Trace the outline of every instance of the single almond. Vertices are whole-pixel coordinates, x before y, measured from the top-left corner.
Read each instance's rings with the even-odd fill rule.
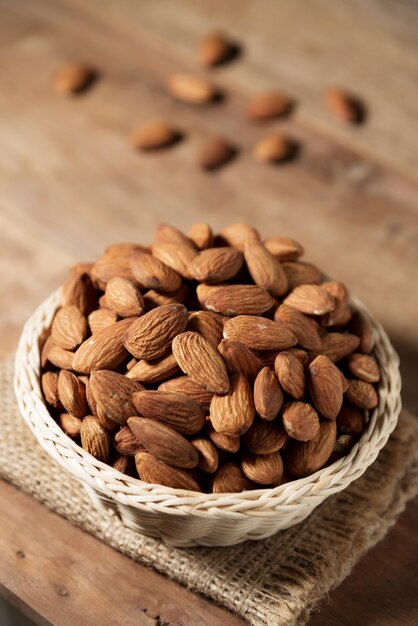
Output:
[[[79,62],[75,62],[73,63],[69,63],[63,66],[58,70],[53,79],[53,87],[56,93],[63,95],[72,95],[81,93],[90,87],[97,77],[97,71],[87,64]]]
[[[345,396],[350,403],[362,409],[366,409],[370,410],[376,408],[379,402],[377,392],[371,383],[362,380],[348,379],[348,389],[345,394]]]
[[[136,410],[132,397],[135,392],[141,391],[144,388],[138,383],[121,374],[112,371],[104,370],[100,370],[91,372],[90,381],[90,388],[96,402],[105,416],[117,424],[124,425],[129,417],[136,414]]]
[[[307,350],[320,350],[322,345],[320,336],[318,332],[318,325],[315,320],[306,316],[302,313],[292,307],[283,304],[278,307],[275,313],[274,318],[275,321],[285,326],[297,337],[299,345]]]
[[[97,296],[93,284],[89,275],[85,273],[81,273],[73,276],[65,282],[62,292],[62,306],[71,305],[77,307],[83,315],[87,315],[97,307]]]
[[[273,296],[280,296],[285,294],[288,288],[288,283],[286,275],[279,260],[267,250],[263,243],[259,242],[246,242],[244,250],[245,260],[249,271],[256,285],[264,289]]]
[[[207,431],[210,438],[213,443],[221,450],[231,453],[235,453],[239,450],[240,446],[240,437],[238,436],[227,435],[223,433],[219,433],[214,430],[212,426],[208,426]]]
[[[349,307],[349,294],[345,285],[338,281],[330,280],[322,283],[322,287],[333,297],[336,305],[334,310],[327,317],[325,322],[326,326],[335,326],[342,323],[345,325],[349,320],[351,316],[351,311]],[[347,320],[347,311],[349,316]]]
[[[129,246],[117,253],[112,251],[104,253],[95,263],[91,271],[91,276],[94,282],[97,284],[104,290],[106,285],[112,277],[125,278],[138,285],[131,268],[131,255],[134,249],[144,250],[142,246],[134,246],[130,243]]]
[[[166,381],[159,385],[158,390],[168,392],[184,395],[194,400],[206,410],[208,410],[213,396],[213,392],[207,390],[204,386],[197,383],[192,380],[187,376],[179,376]]]
[[[41,381],[41,385],[44,396],[47,403],[57,409],[60,405],[60,401],[58,389],[58,373],[56,372],[47,371],[42,374]]]
[[[206,79],[195,75],[183,73],[175,73],[167,78],[166,86],[168,93],[176,99],[189,104],[206,104],[214,100],[219,91]]]
[[[212,286],[205,296],[204,301],[204,305],[208,310],[230,316],[241,315],[260,315],[270,309],[274,302],[271,296],[263,289],[255,285],[222,285]],[[201,285],[196,290],[200,301],[200,289]]]
[[[191,313],[189,319],[186,329],[188,331],[196,332],[203,336],[214,348],[217,348],[222,339],[223,327],[223,322],[222,317],[207,311],[197,311]]]
[[[67,412],[81,419],[84,418],[88,411],[87,407],[85,386],[75,374],[66,370],[61,370],[58,377],[58,392],[61,403]]]
[[[164,391],[144,390],[133,395],[133,401],[136,408],[132,415],[136,413],[150,419],[156,420],[172,428],[181,434],[186,435],[193,435],[200,431],[205,422],[205,417],[202,408],[196,401],[189,397]]]
[[[73,438],[77,438],[80,436],[81,426],[82,420],[79,418],[72,415],[68,413],[61,413],[58,418],[58,422],[62,430],[69,436]]]
[[[217,348],[225,363],[228,373],[231,374],[241,373],[249,382],[253,382],[261,368],[260,362],[257,356],[246,346],[241,342],[223,339],[219,344]]]
[[[195,280],[208,284],[224,282],[234,277],[242,267],[244,260],[242,253],[237,249],[229,247],[220,247],[218,248],[212,248],[202,251],[193,259],[189,269],[191,274]]]
[[[118,277],[114,277],[109,280],[106,286],[105,294],[108,307],[121,317],[125,318],[130,317],[139,316],[143,314],[145,309],[143,297],[139,290],[132,282],[125,278]]]
[[[260,417],[265,420],[270,421],[274,420],[278,414],[283,404],[283,393],[277,377],[274,371],[269,367],[264,367],[259,373],[255,380],[253,392],[255,409]]]
[[[342,433],[355,434],[361,434],[365,429],[367,423],[366,418],[365,410],[351,404],[347,402],[343,402],[341,409],[337,417],[337,426]]]
[[[265,163],[276,163],[288,160],[294,152],[295,144],[291,139],[281,134],[275,133],[277,134],[271,134],[263,138],[255,145],[253,153],[255,159],[260,162]]]
[[[190,441],[197,451],[199,456],[199,460],[197,466],[198,469],[206,473],[213,473],[217,470],[219,462],[219,456],[216,448],[210,439],[200,437]]]
[[[317,434],[319,430],[320,424],[317,412],[315,410],[310,404],[298,401],[295,401],[288,404],[283,408],[282,417],[284,427],[288,435],[293,439],[304,442],[313,439]]]
[[[210,67],[219,65],[231,59],[235,55],[236,47],[223,33],[217,32],[211,32],[200,39],[198,50],[198,62],[204,67]]]
[[[272,237],[265,240],[264,244],[267,250],[281,261],[294,261],[304,254],[304,249],[301,244],[292,238],[281,236],[275,236],[277,237]]]
[[[306,284],[319,284],[321,281],[321,272],[314,264],[300,261],[285,261],[282,266],[288,282],[289,289],[292,290],[298,286]]]
[[[195,382],[203,386],[210,391],[220,394],[226,393],[229,388],[229,380],[225,365],[220,355],[210,343],[204,337],[192,331],[176,335],[172,343],[172,347],[173,353],[182,371],[190,377]]]
[[[136,363],[131,367],[126,375],[127,378],[140,382],[148,384],[153,384],[164,380],[180,372],[180,369],[173,354],[169,352],[169,354],[152,361],[142,359]]]
[[[238,493],[252,488],[253,486],[252,482],[244,475],[239,465],[229,462],[221,466],[216,472],[213,477],[212,484],[212,489],[213,493]]]
[[[279,453],[277,452],[265,455],[252,453],[247,451],[243,451],[241,462],[241,468],[244,474],[251,480],[256,483],[263,485],[269,485],[273,483],[277,483],[281,478],[283,473],[283,462]]]
[[[293,476],[302,477],[308,476],[314,473],[323,467],[329,459],[333,451],[336,440],[337,430],[335,421],[326,421],[321,423],[317,434],[314,438],[307,442],[293,442],[286,456],[286,468]]]
[[[128,421],[128,425],[137,438],[145,447],[150,452],[158,459],[170,465],[183,468],[191,468],[196,467],[199,457],[197,450],[190,442],[177,432],[171,428],[163,424],[153,420],[140,417],[130,417]]]
[[[110,445],[109,436],[105,429],[100,424],[96,418],[92,416],[86,416],[82,421],[80,429],[81,444],[84,450],[85,450],[97,459],[104,463],[108,462]]]
[[[247,450],[255,454],[270,454],[276,452],[285,445],[287,438],[287,434],[281,425],[276,421],[267,421],[259,419],[255,419],[252,425],[242,438],[243,444]]]
[[[327,356],[332,362],[337,362],[351,354],[359,347],[360,339],[355,335],[349,333],[331,332],[327,332],[321,338],[321,349],[313,352],[318,352]]]
[[[135,320],[127,330],[124,340],[124,346],[135,358],[155,359],[160,357],[166,353],[170,347],[172,340],[185,329],[188,319],[187,309],[181,304],[171,304],[158,307],[152,310]]]
[[[114,446],[117,452],[123,455],[128,456],[133,456],[137,453],[145,450],[144,446],[137,438],[128,425],[124,425],[115,435],[114,440]]]
[[[183,490],[201,492],[201,488],[195,479],[185,470],[173,467],[159,460],[152,454],[142,452],[135,455],[135,462],[140,479],[145,482]]]
[[[198,250],[203,250],[209,248],[213,246],[214,238],[213,232],[211,228],[207,223],[203,222],[197,222],[190,228],[187,234],[188,238],[193,242]]]
[[[146,151],[158,150],[172,145],[178,141],[182,135],[178,128],[171,124],[161,120],[154,120],[144,124],[133,131],[130,137],[130,143],[134,149]]]
[[[195,249],[187,245],[176,243],[165,242],[161,243],[158,242],[153,244],[152,249],[153,256],[154,256],[179,274],[184,278],[188,280],[194,279],[190,271],[190,267],[197,253]]]
[[[286,351],[283,351],[278,354],[275,361],[275,371],[281,386],[286,393],[297,400],[301,400],[305,394],[305,377],[303,364],[301,362],[295,355]]]
[[[314,406],[321,415],[331,420],[335,420],[341,408],[343,397],[342,381],[340,371],[326,355],[318,355],[310,364],[308,370],[308,382],[310,393]]]
[[[55,315],[51,329],[51,335],[53,340],[56,345],[66,350],[72,350],[78,347],[83,341],[87,333],[87,322],[85,317],[78,308],[72,305],[67,305],[59,309]]]
[[[233,224],[223,229],[219,234],[218,238],[222,245],[228,245],[237,249],[243,253],[246,241],[262,241],[259,232],[254,228],[247,224]]]
[[[117,322],[117,314],[109,309],[103,308],[91,312],[88,317],[88,323],[92,334],[96,334],[103,329]]]
[[[233,159],[236,154],[236,149],[231,142],[219,136],[215,136],[208,139],[202,144],[197,155],[197,163],[203,170],[212,171],[218,169]]]
[[[269,91],[255,96],[248,104],[245,112],[247,117],[251,120],[257,122],[261,122],[284,116],[289,113],[292,107],[292,101],[284,94],[277,91]]]
[[[250,385],[242,374],[234,374],[231,379],[229,391],[223,395],[214,394],[210,408],[210,418],[215,431],[234,436],[239,436],[246,432],[254,420],[255,412],[252,394]]]
[[[375,357],[371,355],[358,353],[352,353],[347,359],[347,368],[352,375],[360,379],[370,383],[377,383],[380,379],[380,371],[379,366]]]
[[[174,292],[167,293],[163,294],[158,292],[154,290],[150,290],[146,291],[144,295],[144,299],[145,307],[147,312],[153,309],[164,305],[173,304],[182,304],[186,301],[188,294],[188,289],[187,285],[183,283],[179,289]]]
[[[112,465],[113,469],[120,472],[124,474],[128,474],[130,473],[129,469],[130,465],[129,457],[121,455],[117,455],[115,459],[113,460]]]
[[[53,344],[48,351],[48,361],[56,367],[60,369],[70,370],[73,369],[73,365],[74,353]]]
[[[159,223],[154,232],[154,238],[155,242],[162,243],[173,243],[188,247],[196,251],[196,247],[193,241],[179,229],[169,224],[165,223]]]
[[[83,342],[73,356],[72,367],[75,371],[82,373],[88,373],[94,370],[107,369],[115,369],[125,359],[128,354],[123,344],[124,336],[127,330],[136,318],[127,318],[105,328]]]
[[[294,346],[297,342],[296,336],[287,328],[269,319],[248,315],[239,315],[228,320],[224,326],[224,338],[239,341],[243,343],[251,349],[263,351],[266,350],[282,350]]]
[[[139,283],[148,289],[152,289],[164,293],[176,291],[180,288],[182,283],[181,278],[173,269],[155,257],[140,251],[132,253],[131,267],[134,274]]]
[[[324,95],[324,101],[330,113],[337,119],[346,123],[357,123],[360,119],[361,116],[360,111],[360,104],[353,96],[346,91],[340,88],[329,88]]]
[[[364,314],[358,311],[353,317],[349,325],[349,332],[357,336],[360,340],[358,348],[360,352],[369,354],[373,349],[375,341],[375,335],[369,318]]]
[[[292,307],[308,315],[324,315],[334,310],[335,306],[335,302],[332,296],[324,289],[318,285],[313,285],[309,284],[296,287],[284,300],[284,304]]]

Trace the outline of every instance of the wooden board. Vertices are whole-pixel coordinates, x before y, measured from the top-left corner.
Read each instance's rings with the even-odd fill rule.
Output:
[[[287,234],[303,241],[308,258],[343,281],[366,302],[386,327],[402,357],[405,402],[418,410],[416,371],[418,348],[418,166],[418,101],[416,97],[418,5],[410,1],[353,0],[349,3],[320,0],[269,0],[187,0],[150,2],[129,0],[108,0],[98,3],[81,0],[0,0],[0,283],[4,296],[0,301],[0,356],[13,352],[22,324],[35,305],[62,281],[67,267],[76,260],[92,260],[108,242],[119,240],[149,240],[158,221],[171,221],[184,228],[203,218],[218,228],[232,222],[250,221],[265,234]],[[200,35],[213,27],[224,28],[243,44],[242,58],[208,75],[227,92],[224,103],[197,109],[172,101],[163,88],[165,77],[172,71],[196,71],[195,48]],[[128,135],[137,125],[157,116],[173,121],[186,132],[186,139],[175,148],[157,155],[136,154],[129,146]],[[245,122],[242,112],[248,98],[262,89],[283,88],[299,103],[292,119],[260,127]],[[62,62],[76,59],[88,60],[102,72],[102,78],[89,93],[74,99],[59,98],[51,91],[51,77]],[[366,125],[349,129],[330,118],[322,105],[322,91],[330,84],[341,84],[362,96],[370,109]],[[251,148],[269,129],[286,131],[301,143],[298,160],[283,167],[265,167],[253,161]],[[217,174],[206,175],[195,166],[196,151],[207,135],[223,132],[242,149],[238,159]],[[395,558],[398,570],[413,566],[392,537],[371,555],[363,579],[368,580],[382,559]],[[328,616],[344,615],[356,587],[355,575],[344,583],[334,602],[320,614],[324,625]],[[376,602],[396,606],[399,593],[376,589]],[[408,553],[418,555],[418,541],[411,536]],[[36,603],[36,593],[28,593],[27,603]],[[406,615],[404,624],[415,622]]]

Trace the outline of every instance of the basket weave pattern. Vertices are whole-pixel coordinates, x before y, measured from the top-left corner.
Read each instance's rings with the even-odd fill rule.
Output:
[[[172,545],[183,547],[197,545],[215,546],[232,545],[247,540],[262,539],[302,521],[327,497],[342,490],[359,477],[374,460],[396,425],[401,406],[400,397],[401,383],[398,358],[384,330],[357,299],[352,300],[353,305],[370,319],[376,338],[374,352],[381,369],[381,380],[378,387],[379,404],[372,414],[366,430],[347,456],[312,475],[272,489],[263,489],[231,494],[199,494],[146,483],[138,479],[126,476],[92,457],[63,432],[50,414],[44,402],[40,384],[40,359],[38,341],[43,331],[50,327],[56,310],[60,304],[61,290],[57,290],[39,306],[24,326],[16,355],[15,370],[15,390],[20,412],[41,445],[57,462],[80,481],[96,505],[112,509],[122,520],[126,526],[141,533],[161,538]]]

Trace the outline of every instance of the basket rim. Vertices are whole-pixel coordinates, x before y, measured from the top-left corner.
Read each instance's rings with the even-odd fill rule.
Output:
[[[301,499],[321,500],[346,486],[361,475],[374,460],[387,441],[397,422],[401,407],[400,397],[401,381],[398,356],[381,324],[377,322],[365,305],[355,297],[351,297],[351,304],[370,319],[376,338],[374,353],[382,370],[382,378],[378,388],[379,404],[370,417],[367,429],[346,456],[306,477],[297,479],[274,488],[264,488],[235,493],[204,493],[175,489],[145,482],[137,478],[127,476],[96,459],[63,432],[48,410],[43,397],[40,381],[40,363],[39,338],[43,330],[49,327],[56,310],[61,303],[61,286],[39,305],[25,323],[19,342],[15,358],[14,388],[20,412],[41,445],[59,464],[76,477],[88,483],[91,488],[122,504],[179,514],[190,514],[219,517],[225,515],[274,515],[280,507],[299,506]]]

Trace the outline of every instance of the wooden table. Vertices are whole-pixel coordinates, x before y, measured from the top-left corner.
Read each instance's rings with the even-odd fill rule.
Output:
[[[109,241],[148,240],[158,221],[171,221],[183,228],[202,218],[219,228],[229,223],[250,221],[265,234],[285,233],[304,241],[309,259],[330,270],[370,306],[387,328],[401,356],[405,404],[418,408],[418,389],[415,381],[418,346],[418,102],[416,91],[418,72],[418,6],[413,1],[375,1],[228,0],[91,1],[83,0],[0,0],[0,180],[1,356],[13,352],[22,324],[36,303],[61,282],[69,264],[79,259],[92,260]],[[81,622],[85,606],[104,607],[109,572],[120,571],[120,623],[233,624],[239,620],[92,539],[9,486],[0,483],[0,499],[8,504],[0,514],[0,533],[3,559],[0,568],[3,590],[40,622],[69,623],[58,610],[70,606],[72,623]],[[418,542],[413,526],[418,507],[414,502],[385,541],[361,562],[311,624],[359,623],[368,625],[417,624]],[[172,101],[163,90],[164,78],[172,71],[196,71],[195,50],[200,34],[221,26],[244,46],[240,59],[209,74],[228,93],[224,103],[207,108],[193,108]],[[140,155],[130,149],[127,136],[137,125],[156,117],[167,118],[185,130],[186,141],[159,155]],[[249,125],[241,114],[249,95],[276,87],[289,93],[298,102],[293,118],[263,127]],[[86,60],[101,70],[102,78],[89,93],[74,99],[59,98],[51,91],[51,76],[63,61]],[[336,84],[349,88],[368,104],[366,124],[350,129],[330,118],[321,101],[324,88]],[[266,167],[253,161],[250,148],[270,129],[282,129],[301,143],[298,160],[283,167]],[[196,152],[204,138],[222,132],[242,147],[238,160],[211,176],[197,169]],[[88,578],[93,553],[106,561],[106,569],[100,566],[101,592],[76,582]],[[46,567],[35,573],[25,551],[43,555]],[[84,547],[74,554],[73,544]]]

